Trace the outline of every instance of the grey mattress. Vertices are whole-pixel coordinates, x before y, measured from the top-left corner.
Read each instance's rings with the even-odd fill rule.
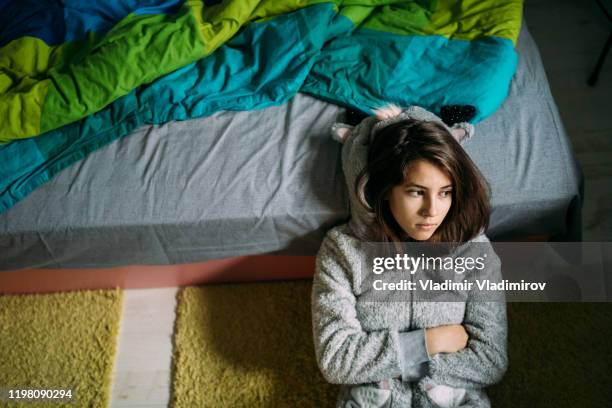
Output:
[[[305,95],[298,95],[286,105],[251,112],[221,112],[207,118],[142,127],[129,136],[110,144],[64,171],[0,217],[0,271],[30,267],[58,268],[77,267],[105,267],[134,264],[177,264],[241,255],[277,252],[289,254],[315,254],[327,228],[347,220],[348,206],[340,163],[340,146],[329,137],[329,126],[344,112],[341,108]],[[493,211],[489,235],[494,240],[534,234],[549,234],[560,240],[580,240],[581,176],[550,91],[537,48],[524,26],[517,45],[521,60],[508,99],[496,113],[476,127],[476,136],[464,145],[492,186]]]

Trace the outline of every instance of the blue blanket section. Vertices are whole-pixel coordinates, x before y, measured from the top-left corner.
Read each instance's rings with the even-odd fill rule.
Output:
[[[139,14],[170,14],[176,12],[184,0],[161,0],[149,1],[127,0],[66,0],[62,1],[52,0],[11,0],[0,2],[0,48],[18,37],[29,36],[41,39],[48,45],[53,46],[67,42],[85,39],[88,33],[104,34],[118,22],[130,13]]]
[[[250,25],[237,36],[210,56],[174,72],[117,100],[103,110],[77,122],[34,138],[15,141],[0,147],[0,213],[4,212],[63,169],[82,159],[95,150],[129,133],[143,124],[156,124],[208,115],[220,110],[251,110],[282,104],[296,94],[309,72],[329,33],[350,27],[350,22],[345,18],[336,16],[331,4],[327,3],[303,9],[281,17]]]
[[[340,103],[371,114],[373,109],[392,102],[400,106],[418,105],[438,114],[444,105],[473,105],[478,109],[472,122],[477,123],[492,114],[503,102],[508,94],[510,82],[518,63],[518,57],[510,40],[492,37],[473,41],[448,39],[440,36],[401,36],[373,30],[355,30],[350,37],[344,36],[335,38],[327,44],[320,54],[301,91],[332,102]],[[449,61],[452,65],[452,72],[448,72]]]

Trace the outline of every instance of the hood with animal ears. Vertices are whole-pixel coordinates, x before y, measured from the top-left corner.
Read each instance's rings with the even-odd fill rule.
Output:
[[[395,105],[391,104],[375,110],[375,115],[366,118],[354,127],[343,123],[335,123],[331,130],[332,137],[343,144],[342,153],[342,165],[349,196],[351,216],[349,223],[350,228],[357,237],[364,239],[368,238],[369,226],[373,220],[373,214],[369,212],[360,204],[355,191],[355,183],[360,173],[367,163],[368,149],[372,136],[381,129],[393,123],[403,120],[410,119],[436,122],[444,126],[459,143],[474,135],[474,126],[466,122],[457,123],[449,127],[436,115],[418,106],[413,106],[403,109]]]

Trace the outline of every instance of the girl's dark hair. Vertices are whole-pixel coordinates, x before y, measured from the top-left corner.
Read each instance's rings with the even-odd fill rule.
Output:
[[[459,143],[454,138],[447,129],[438,123],[408,119],[388,125],[375,134],[370,146],[367,164],[356,180],[355,187],[360,203],[375,216],[375,220],[370,227],[373,239],[383,242],[411,241],[411,239],[396,222],[390,211],[388,197],[392,188],[403,183],[409,166],[417,160],[425,160],[443,170],[452,181],[452,201],[451,206],[444,220],[428,241],[457,243],[469,241],[488,227],[490,213],[489,188],[483,176]]]

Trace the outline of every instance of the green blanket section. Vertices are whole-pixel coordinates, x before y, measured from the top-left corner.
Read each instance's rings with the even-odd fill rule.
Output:
[[[89,291],[53,294],[0,296],[0,407],[108,407],[112,372],[122,307],[122,292],[118,290],[104,291]],[[26,390],[31,389],[47,390],[54,389],[72,390],[72,401],[45,400],[29,401],[8,399],[8,389]]]
[[[518,35],[522,5],[521,0],[504,1],[496,0],[454,2],[450,0],[413,1],[369,0],[336,1],[310,0],[229,0],[213,6],[204,6],[202,1],[187,0],[176,14],[127,15],[104,34],[92,34],[87,38],[50,47],[41,40],[33,37],[18,37],[0,49],[0,143],[36,136],[83,118],[102,109],[133,90],[175,70],[210,55],[246,26],[258,21],[265,21],[319,3],[331,3],[336,12],[350,20],[354,27],[402,35],[437,36],[460,40],[475,40],[490,37],[508,39],[515,42]],[[347,35],[351,33],[334,33],[330,31],[330,35]]]

